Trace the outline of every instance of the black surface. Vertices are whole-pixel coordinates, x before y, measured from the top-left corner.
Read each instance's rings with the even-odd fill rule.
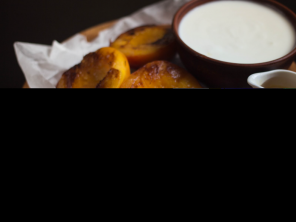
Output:
[[[47,0],[43,1],[37,0],[14,0],[6,1],[1,4],[1,21],[1,63],[4,67],[0,72],[0,88],[21,88],[26,80],[17,62],[13,47],[13,43],[17,41],[27,42],[51,45],[54,39],[60,42],[77,33],[88,28],[104,22],[120,18],[124,16],[128,15],[145,6],[159,1],[157,0],[82,0]],[[296,0],[277,0],[284,4],[296,12]]]

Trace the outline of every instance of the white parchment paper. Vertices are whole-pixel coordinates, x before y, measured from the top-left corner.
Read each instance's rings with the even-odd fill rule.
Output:
[[[86,38],[82,35],[78,34],[73,37],[69,40],[63,43],[56,42],[55,40],[51,46],[18,42],[14,43],[14,47],[19,64],[26,78],[28,85],[32,88],[54,88],[65,71],[77,64],[80,63],[84,56],[101,48],[109,46],[110,42],[114,40],[123,32],[141,25],[150,24],[172,24],[173,16],[182,5],[190,1],[191,0],[166,0],[146,7],[131,15],[121,19],[112,27],[101,32],[97,38],[91,42],[87,42]],[[177,58],[176,63],[180,63]]]

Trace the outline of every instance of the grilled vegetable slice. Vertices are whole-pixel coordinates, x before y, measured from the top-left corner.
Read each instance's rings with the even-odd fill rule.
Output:
[[[141,67],[150,62],[158,60],[169,60],[173,58],[176,53],[176,43],[175,38],[170,26],[161,26],[151,25],[149,26],[142,26],[128,31],[120,35],[115,41],[110,44],[110,46],[115,48],[125,54],[132,68],[137,68]]]
[[[139,70],[132,74],[122,83],[121,88],[202,88],[198,81],[190,74],[186,71],[176,65],[166,61],[156,61],[150,63],[139,69]]]
[[[105,47],[107,48],[102,48],[95,52],[89,54],[84,57],[81,63],[75,66],[69,70],[64,73],[61,79],[57,85],[57,88],[96,88],[99,83],[110,73],[116,73],[115,78],[109,78],[107,86],[105,83],[105,87],[112,88],[118,88],[122,83],[130,74],[130,68],[127,59],[124,54],[119,51],[115,49],[110,47]]]

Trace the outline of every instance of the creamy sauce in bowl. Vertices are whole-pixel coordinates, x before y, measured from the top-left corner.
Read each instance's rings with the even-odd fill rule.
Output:
[[[181,21],[179,27],[179,35],[184,43],[197,52],[211,58],[226,62],[242,64],[253,64],[267,62],[280,58],[288,54],[294,49],[296,40],[295,30],[289,20],[280,13],[271,8],[257,3],[245,1],[215,1],[197,7],[188,12]]]

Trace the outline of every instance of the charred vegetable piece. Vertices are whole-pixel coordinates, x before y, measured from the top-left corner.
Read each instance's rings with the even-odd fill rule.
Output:
[[[65,72],[57,85],[57,88],[96,88],[99,83],[110,73],[117,74],[111,76],[116,78],[108,78],[108,84],[101,84],[106,87],[111,88],[119,88],[122,83],[130,74],[130,68],[127,59],[124,54],[119,51],[115,49],[110,47],[106,47],[99,50],[93,53],[86,55],[83,59],[81,63],[75,66],[69,70]]]
[[[186,71],[176,65],[166,61],[156,61],[150,63],[139,69],[139,70],[132,74],[122,83],[121,88],[202,88],[198,81],[190,74]]]
[[[170,26],[158,26],[153,25],[149,26],[144,26],[133,29],[122,34],[113,42],[110,45],[125,54],[129,62],[131,67],[136,68],[141,67],[150,62],[158,60],[169,60],[173,58],[176,53],[176,43],[175,38]]]

